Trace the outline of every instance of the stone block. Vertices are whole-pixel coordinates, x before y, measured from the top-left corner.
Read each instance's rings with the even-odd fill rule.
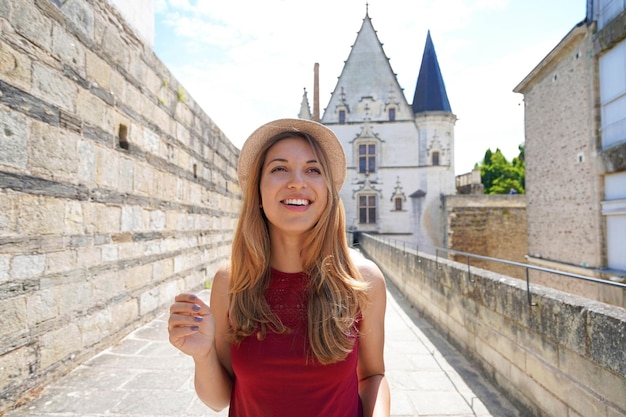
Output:
[[[66,181],[75,179],[79,170],[80,159],[77,146],[78,136],[67,131],[63,130],[38,122],[33,122],[31,129],[29,148],[29,161],[28,165],[32,174],[47,178],[61,179]]]
[[[26,235],[52,235],[50,234],[60,235],[64,232],[65,202],[61,199],[33,196],[25,196],[20,200],[18,226],[20,233]]]
[[[511,374],[511,367],[515,366],[519,367],[519,363],[515,364],[502,355],[485,341],[480,339],[476,339],[475,344],[475,354],[477,354],[481,361],[487,364],[497,372],[509,379]]]
[[[11,278],[18,280],[21,279],[30,279],[35,278],[43,273],[45,269],[46,256],[42,254],[36,254],[34,255],[18,255],[12,258],[10,274]]]
[[[106,103],[101,99],[94,95],[88,90],[82,89],[78,89],[76,100],[76,109],[75,113],[78,118],[94,126],[99,127],[104,129],[104,120],[106,112]],[[115,133],[111,132],[109,133],[113,134]]]
[[[102,262],[110,262],[117,261],[119,258],[119,250],[117,246],[118,245],[105,245],[100,248],[101,250],[101,256]]]
[[[74,112],[77,108],[78,103],[76,102],[79,89],[75,83],[69,79],[65,77],[61,71],[41,64],[36,61],[33,64],[33,95],[44,99],[48,102],[70,112]]]
[[[135,180],[134,176],[135,166],[136,161],[129,159],[130,158],[121,157],[119,161],[119,191],[125,193],[133,193]]]
[[[518,373],[518,380],[515,385],[521,391],[532,401],[532,404],[538,406],[546,416],[567,416],[567,405],[560,399],[555,396],[529,375]]]
[[[37,358],[33,345],[28,345],[13,350],[6,354],[0,356],[0,375],[3,375],[0,379],[0,390],[4,392],[6,387],[12,384],[18,384],[23,380],[27,379],[36,368]]]
[[[600,304],[598,308],[590,310],[588,314],[588,320],[590,351],[591,358],[608,369],[620,375],[626,379],[626,310],[617,311],[609,316]]]
[[[91,204],[85,209],[86,222],[95,233],[115,233],[121,231],[121,215],[122,211],[121,207],[117,206],[102,204]]]
[[[152,282],[153,273],[152,270],[152,264],[147,264],[127,269],[124,271],[125,279],[125,286],[127,290],[132,291],[148,286],[150,282]]]
[[[77,255],[75,251],[58,251],[54,252],[50,252],[46,253],[46,259],[45,274],[54,274],[61,273],[73,270],[79,267],[77,260]]]
[[[93,301],[94,305],[105,305],[109,303],[111,299],[113,299],[120,294],[125,294],[125,275],[124,271],[115,271],[105,271],[93,277]]]
[[[22,2],[20,9],[15,11],[12,16],[12,24],[16,32],[23,36],[30,41],[44,50],[50,52],[52,41],[50,34],[52,30],[52,22],[36,7],[34,2]]]
[[[60,361],[68,358],[77,352],[82,348],[82,338],[77,325],[73,323],[67,323],[62,327],[43,334],[40,338],[40,368],[45,369]]]
[[[12,256],[3,254],[1,255],[0,256],[0,284],[9,280],[9,274],[11,257]]]
[[[14,335],[28,330],[27,316],[26,311],[26,297],[21,296],[0,300],[0,336]]]
[[[70,1],[72,2],[66,2],[62,4],[62,11],[66,17],[68,19],[73,30],[77,31],[84,37],[88,39],[93,39],[95,35],[95,18],[94,11],[90,6],[88,2]]]
[[[54,25],[52,29],[52,50],[54,55],[61,61],[72,67],[74,71],[84,78],[86,77],[85,60],[86,50],[82,43],[80,42],[62,26]]]
[[[96,84],[101,88],[105,90],[111,90],[111,75],[113,71],[109,64],[93,52],[91,51],[86,51],[85,57],[86,77],[89,81]]]
[[[143,230],[143,211],[141,207],[137,206],[123,206],[121,212],[121,231],[139,231]]]
[[[29,136],[30,120],[21,114],[14,112],[1,111],[0,114],[0,125],[3,127],[0,130],[0,166],[5,165],[13,168],[26,169],[28,161],[28,154]]]
[[[95,267],[101,264],[102,260],[101,255],[101,251],[99,247],[89,246],[76,249],[77,259],[77,263],[83,268],[87,269]]]
[[[80,163],[78,166],[77,179],[82,182],[87,183],[91,183],[95,182],[96,176],[95,168],[96,164],[95,150],[92,142],[90,141],[80,140],[77,145],[78,149],[78,155],[80,159]]]
[[[145,164],[141,164],[137,163],[134,168],[134,178],[133,191],[138,194],[147,196],[152,194],[154,186],[153,168]]]
[[[120,156],[118,152],[112,149],[108,148],[97,147],[95,151],[96,161],[95,179],[97,184],[106,188],[117,189],[119,186],[119,164]]]
[[[80,330],[82,345],[88,347],[101,343],[102,340],[106,338],[111,334],[111,330],[115,328],[110,311],[106,309],[93,312],[80,318],[78,322],[78,326]]]
[[[31,58],[24,54],[19,52],[4,42],[0,42],[0,73],[5,81],[25,91],[29,91],[31,87],[31,74],[32,62]]]
[[[109,310],[111,313],[113,329],[118,330],[123,328],[128,325],[132,322],[138,320],[139,314],[138,303],[136,299],[128,299],[121,302],[110,306]]]
[[[0,190],[0,236],[8,236],[17,234],[18,204],[19,194],[11,191],[12,190]]]
[[[56,318],[59,313],[59,309],[57,296],[61,294],[53,288],[46,288],[31,294],[29,296],[26,301],[27,320],[30,328],[34,328],[41,323]]]

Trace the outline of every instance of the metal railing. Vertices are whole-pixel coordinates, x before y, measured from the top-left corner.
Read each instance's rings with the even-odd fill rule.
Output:
[[[449,249],[437,247],[432,247],[435,251],[435,259],[437,266],[439,263],[439,253],[443,252],[467,257],[467,269],[468,279],[470,283],[476,282],[472,278],[470,261],[472,258],[494,262],[524,268],[525,272],[527,297],[529,306],[536,306],[537,304],[532,302],[530,287],[530,281],[529,270],[534,270],[586,281],[626,289],[626,284],[624,283],[596,278],[537,266],[480,255]],[[388,237],[372,235],[367,234],[370,237],[383,241],[394,242],[393,247],[398,248],[394,243],[398,242],[402,243],[403,251],[406,252],[408,244],[409,249],[413,249],[408,242],[394,239]],[[419,257],[419,246],[413,246],[416,251]]]

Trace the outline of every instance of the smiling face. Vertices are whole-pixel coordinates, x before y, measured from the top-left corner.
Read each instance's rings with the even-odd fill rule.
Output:
[[[320,218],[328,203],[328,188],[322,170],[322,166],[316,157],[311,146],[307,140],[299,137],[288,137],[277,142],[268,150],[261,170],[260,191],[262,207],[269,224],[270,234],[282,233],[287,234],[300,234],[310,230]]]

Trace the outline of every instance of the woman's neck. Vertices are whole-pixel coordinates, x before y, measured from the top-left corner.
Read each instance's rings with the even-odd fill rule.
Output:
[[[270,236],[270,266],[278,271],[289,273],[302,272],[303,270],[301,255],[303,244],[303,238],[294,236],[274,236]]]

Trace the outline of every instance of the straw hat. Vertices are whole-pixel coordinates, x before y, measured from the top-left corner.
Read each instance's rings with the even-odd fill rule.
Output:
[[[250,177],[250,171],[254,162],[259,156],[261,150],[268,141],[278,135],[284,132],[302,132],[311,136],[323,151],[326,157],[333,181],[338,191],[342,187],[346,174],[346,158],[342,147],[334,132],[325,126],[317,122],[303,119],[280,119],[265,124],[258,128],[248,137],[241,150],[238,163],[237,175],[242,189],[245,189],[246,183]]]

